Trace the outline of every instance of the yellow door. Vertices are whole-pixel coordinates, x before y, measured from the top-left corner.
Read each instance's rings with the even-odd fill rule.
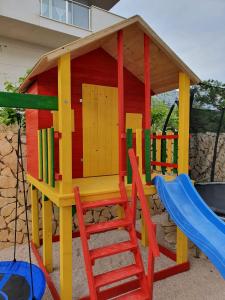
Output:
[[[83,84],[82,88],[83,102],[83,177],[109,175],[118,174],[118,111],[117,88],[102,86]]]

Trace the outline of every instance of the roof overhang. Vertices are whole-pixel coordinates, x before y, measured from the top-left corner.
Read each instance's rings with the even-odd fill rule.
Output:
[[[100,47],[117,60],[117,32],[122,29],[124,33],[124,66],[135,76],[144,82],[144,44],[143,39],[144,33],[148,35],[151,41],[150,54],[151,82],[151,89],[156,94],[179,88],[179,72],[183,72],[187,74],[191,80],[191,84],[196,84],[200,82],[199,78],[159,37],[149,26],[143,19],[138,16],[136,16],[116,24],[110,27],[54,50],[42,56],[20,87],[20,92],[25,92],[29,85],[31,84],[34,77],[52,68],[57,66],[59,57],[69,52],[71,53],[71,59],[74,59]]]
[[[109,0],[105,1],[99,0],[90,0],[90,5],[93,5],[101,8],[107,10],[109,10],[121,0]]]

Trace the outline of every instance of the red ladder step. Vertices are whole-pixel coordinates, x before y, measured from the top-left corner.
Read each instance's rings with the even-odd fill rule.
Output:
[[[128,227],[132,225],[131,221],[126,219],[118,219],[120,220],[116,220],[105,222],[103,222],[96,224],[86,226],[86,232],[88,235],[97,233],[101,233],[107,231],[115,229],[122,227]]]
[[[121,280],[126,279],[130,277],[135,276],[142,274],[143,274],[143,269],[133,264],[133,265],[128,266],[108,272],[95,276],[94,277],[95,281],[95,285],[96,289],[116,282]]]
[[[83,210],[92,209],[104,206],[117,205],[121,205],[127,203],[127,200],[122,198],[115,198],[111,199],[108,199],[95,201],[89,202],[83,202],[82,205]]]
[[[105,257],[128,251],[131,251],[137,249],[137,245],[136,245],[130,241],[125,241],[127,242],[122,242],[99,248],[91,250],[90,251],[91,260],[94,261],[97,259]]]
[[[146,295],[144,291],[142,289],[138,289],[138,290],[133,291],[121,296],[116,298],[116,300],[149,300],[149,295]]]

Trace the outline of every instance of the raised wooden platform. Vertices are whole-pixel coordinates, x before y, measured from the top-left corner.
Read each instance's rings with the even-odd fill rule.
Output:
[[[119,175],[113,175],[111,176],[103,176],[95,177],[79,178],[73,179],[73,186],[79,186],[81,198],[84,202],[86,200],[93,201],[101,199],[111,198],[119,196]],[[54,203],[58,206],[70,206],[74,204],[74,197],[73,193],[69,194],[60,194],[58,184],[54,189],[47,184],[36,179],[28,174],[26,179],[34,186]],[[145,195],[152,195],[156,193],[155,185],[144,185]],[[176,176],[172,175],[164,175],[166,180],[171,180]],[[131,184],[126,185],[128,196],[131,191]],[[161,174],[158,174],[155,173],[151,175],[154,177]],[[143,182],[145,182],[145,177],[143,174]]]

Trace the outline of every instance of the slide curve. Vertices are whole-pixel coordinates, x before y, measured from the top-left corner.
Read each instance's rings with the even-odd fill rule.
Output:
[[[155,185],[161,200],[162,201],[171,217],[176,224],[182,231],[211,261],[225,280],[225,224],[205,203],[194,187],[189,177],[185,174],[181,174],[172,181],[166,182],[162,177],[158,176],[154,178],[153,182]]]

